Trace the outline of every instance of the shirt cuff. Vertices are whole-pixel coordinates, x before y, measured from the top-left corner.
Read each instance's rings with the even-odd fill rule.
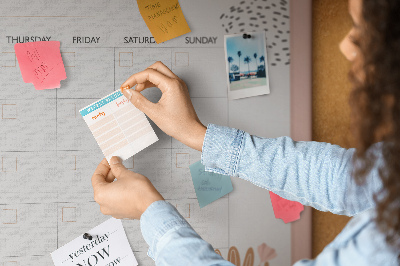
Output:
[[[236,174],[239,163],[240,156],[243,149],[245,132],[237,129],[209,124],[206,133],[203,144],[202,150],[201,161],[204,166],[206,171],[232,176],[236,176]]]
[[[158,243],[163,236],[168,232],[183,227],[191,227],[187,222],[171,204],[163,200],[161,200],[152,203],[145,211],[141,216],[140,221],[141,231],[144,238],[149,247],[147,255],[154,260],[157,255],[157,247]]]

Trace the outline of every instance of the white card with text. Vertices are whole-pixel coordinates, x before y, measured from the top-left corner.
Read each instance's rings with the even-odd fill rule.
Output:
[[[123,265],[136,266],[138,264],[127,239],[121,220],[112,218],[85,233],[91,234],[93,240],[84,239],[83,236],[84,232],[78,237],[52,253],[51,254],[55,266],[106,266]]]

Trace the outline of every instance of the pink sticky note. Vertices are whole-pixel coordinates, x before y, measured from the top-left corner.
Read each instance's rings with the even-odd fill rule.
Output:
[[[66,74],[60,51],[60,42],[56,41],[41,41],[39,42],[17,43],[14,47],[16,55],[23,79],[25,83],[33,83],[36,90],[60,88],[60,81],[66,79]]]
[[[262,244],[258,246],[258,252],[260,259],[260,264],[262,264],[269,261],[270,260],[275,258],[276,256],[277,258],[277,254],[275,250],[276,249],[274,249],[270,247],[265,243],[262,243]]]
[[[296,220],[300,219],[300,213],[304,210],[304,206],[301,204],[297,202],[284,199],[270,191],[270,196],[275,216],[278,219],[282,219],[285,223],[292,222]]]

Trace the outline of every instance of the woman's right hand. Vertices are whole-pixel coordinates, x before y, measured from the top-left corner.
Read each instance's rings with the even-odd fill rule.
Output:
[[[135,74],[130,77],[122,84],[121,89],[125,97],[129,99],[134,106],[146,114],[162,130],[167,134],[188,146],[197,150],[201,151],[206,131],[206,127],[201,123],[195,111],[190,98],[186,84],[167,67],[161,62],[157,62],[145,70]],[[156,103],[151,102],[143,96],[140,92],[150,87],[158,87],[162,93],[161,99]],[[136,85],[135,89],[130,88]]]

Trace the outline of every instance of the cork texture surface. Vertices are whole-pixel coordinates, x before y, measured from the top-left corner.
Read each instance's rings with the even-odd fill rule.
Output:
[[[351,89],[351,85],[348,79],[348,72],[350,68],[350,64],[341,53],[339,49],[339,44],[350,29],[352,24],[351,19],[348,13],[348,0],[342,0],[332,1],[328,0],[313,0],[313,7],[313,97],[313,141],[327,142],[348,148],[352,147],[352,142],[349,136],[350,115],[349,96]],[[312,234],[313,257],[316,257],[323,249],[328,244],[337,236],[349,220],[349,217],[322,212],[313,209],[312,221],[313,225]]]

